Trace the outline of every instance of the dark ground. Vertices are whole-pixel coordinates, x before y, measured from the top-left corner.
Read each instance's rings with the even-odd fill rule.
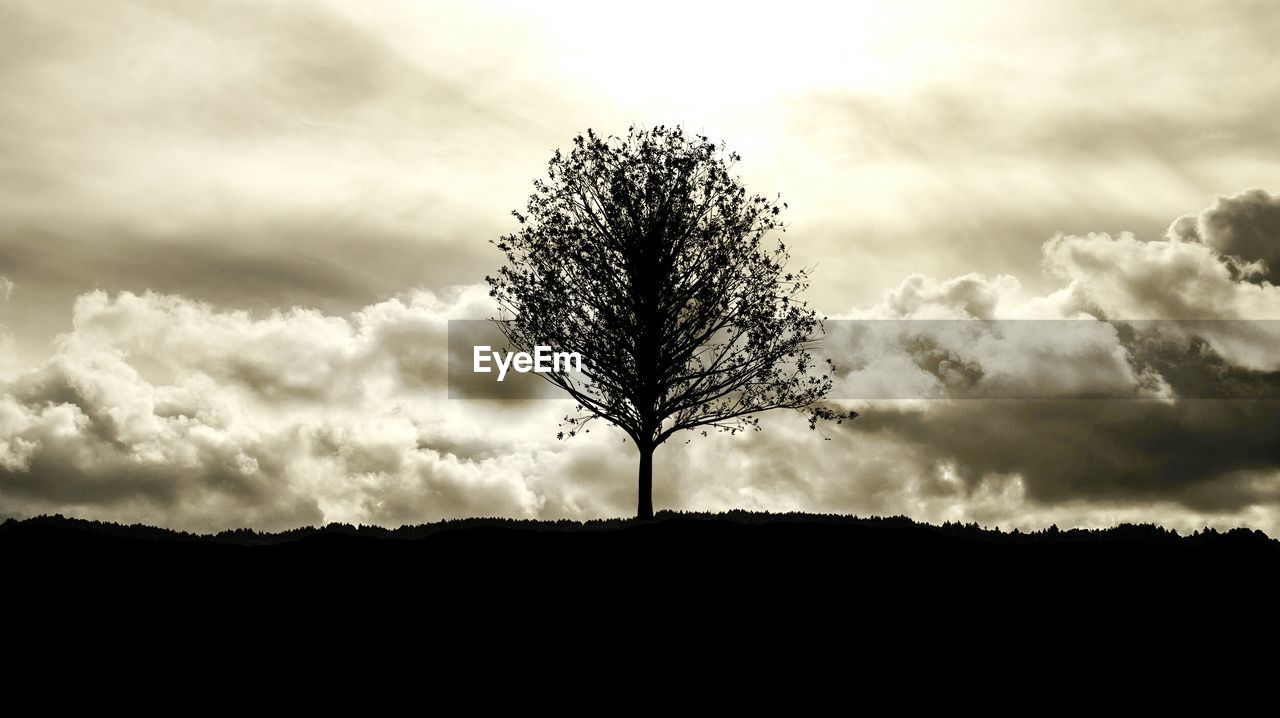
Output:
[[[195,632],[208,642],[250,626],[271,635],[377,636],[390,641],[440,641],[454,635],[520,637],[534,642],[572,635],[591,641],[665,641],[715,635],[762,636],[859,641],[878,635],[907,641],[919,631],[965,640],[1043,641],[1047,635],[1069,643],[1080,630],[1131,640],[1179,640],[1190,633],[1209,640],[1220,633],[1240,638],[1274,621],[1280,542],[1248,529],[1181,536],[1150,525],[1009,535],[972,526],[919,524],[906,519],[751,514],[693,515],[668,513],[647,524],[616,520],[589,523],[465,520],[388,530],[335,525],[271,534],[240,531],[202,537],[153,528],[44,517],[0,524],[0,563],[3,567],[5,615],[28,627],[57,626],[62,634],[106,631],[117,641],[138,633]]]
[[[1267,687],[1265,655],[1272,654],[1280,542],[1246,529],[1181,536],[1150,525],[1012,535],[957,525],[929,526],[908,520],[733,513],[717,516],[661,514],[655,522],[554,523],[468,520],[389,530],[340,526],[267,534],[242,531],[206,536],[50,517],[0,524],[0,645],[22,673],[7,676],[14,690],[28,684],[20,674],[55,680],[60,688],[45,698],[114,696],[131,701],[163,683],[183,686],[182,705],[228,701],[247,686],[316,698],[356,689],[361,705],[388,690],[430,697],[453,689],[477,704],[541,697],[559,704],[601,689],[615,702],[633,690],[698,690],[748,702],[769,691],[871,695],[912,705],[926,699],[991,704],[1013,683],[1060,707],[1074,699],[1096,707],[1081,691],[1149,688],[1171,696],[1216,685]],[[89,693],[70,677],[99,676],[108,693]],[[1207,670],[1223,673],[1227,684],[1206,683]],[[521,676],[534,685],[518,691],[510,677]],[[1154,669],[1160,683],[1144,682]]]
[[[1203,531],[1187,537],[1150,525],[1123,525],[1109,529],[1008,533],[955,524],[934,526],[905,519],[734,512],[720,515],[664,513],[650,523],[615,520],[583,523],[473,519],[390,529],[336,525],[271,534],[240,530],[208,536],[52,516],[0,523],[0,558],[9,577],[67,585],[96,581],[100,585],[251,585],[258,591],[324,588],[336,582],[456,590],[479,586],[552,585],[597,590],[605,586],[680,586],[715,590],[731,586],[783,592],[790,586],[838,586],[865,591],[868,579],[921,587],[949,583],[979,587],[986,581],[1012,589],[1019,586],[1110,583],[1138,589],[1198,579],[1247,584],[1250,577],[1239,572],[1273,573],[1280,568],[1280,543],[1255,530]]]

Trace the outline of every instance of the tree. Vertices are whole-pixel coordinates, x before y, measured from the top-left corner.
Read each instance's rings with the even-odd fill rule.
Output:
[[[652,459],[654,450],[678,431],[760,431],[758,413],[783,407],[806,413],[811,430],[823,419],[838,423],[858,415],[822,404],[832,385],[830,360],[816,361],[810,351],[822,331],[821,318],[797,296],[809,285],[809,270],[787,268],[789,254],[781,240],[766,247],[766,235],[784,228],[779,217],[786,204],[749,193],[730,171],[740,157],[700,135],[688,136],[680,127],[631,128],[625,137],[600,137],[590,130],[575,138],[567,156],[556,150],[544,179],[536,181],[525,212],[513,211],[520,229],[493,242],[507,259],[497,275],[485,278],[499,307],[513,316],[499,324],[516,351],[531,351],[537,344],[582,354],[582,372],[541,374],[577,400],[577,414],[565,417],[560,438],[575,436],[597,417],[622,429],[639,448],[638,518],[652,518]]]

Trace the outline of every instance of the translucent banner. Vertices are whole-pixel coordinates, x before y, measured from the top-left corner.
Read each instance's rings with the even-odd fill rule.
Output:
[[[1280,399],[1280,320],[826,320],[825,334],[812,344],[814,357],[833,360],[831,400],[1112,399],[1167,401],[1179,399]],[[563,369],[562,357],[570,348],[548,346],[523,358],[511,350],[497,324],[487,320],[450,320],[449,325],[449,394],[450,398],[516,400],[565,398],[565,394],[538,374]],[[592,365],[589,347],[578,352],[583,366]]]

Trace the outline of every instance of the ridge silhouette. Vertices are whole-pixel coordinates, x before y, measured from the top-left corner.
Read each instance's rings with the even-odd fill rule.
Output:
[[[1015,567],[1032,575],[1087,568],[1090,572],[1128,574],[1141,570],[1224,569],[1242,561],[1280,568],[1280,541],[1245,527],[1222,531],[1207,528],[1186,536],[1153,524],[1122,524],[1108,529],[1047,529],[1031,532],[990,530],[973,523],[925,524],[903,517],[861,517],[796,513],[772,514],[733,511],[721,514],[660,512],[652,525],[626,518],[582,522],[470,518],[394,528],[333,524],[272,532],[238,529],[203,535],[143,525],[127,525],[54,516],[5,521],[0,527],[0,558],[10,571],[77,570],[92,573],[107,564],[115,568],[166,565],[172,576],[191,571],[240,573],[350,561],[372,568],[448,571],[466,574],[476,567],[501,567],[512,575],[555,574],[568,583],[580,569],[580,581],[631,577],[628,562],[662,558],[664,573],[697,577],[710,562],[718,572],[767,569],[784,575],[827,570],[841,562],[888,573],[905,572],[907,566],[928,567],[942,574],[956,573],[956,560],[968,571],[998,571]]]
[[[989,641],[1001,634],[1016,642],[1024,626],[1036,626],[1070,641],[1074,632],[1111,630],[1132,640],[1166,642],[1172,626],[1201,625],[1206,632],[1245,632],[1272,608],[1272,577],[1280,566],[1280,542],[1252,529],[1204,530],[1185,536],[1147,523],[1096,530],[993,531],[971,524],[925,525],[904,517],[870,518],[733,511],[725,514],[659,513],[653,521],[609,520],[587,522],[466,519],[390,529],[336,524],[271,533],[242,529],[208,535],[49,516],[0,523],[0,566],[4,566],[4,602],[26,625],[64,635],[126,641],[181,625],[212,641],[253,628],[269,635],[311,636],[334,620],[345,626],[344,640],[358,639],[362,630],[402,632],[428,642],[451,636],[527,637],[534,645],[558,633],[608,625],[634,631],[664,631],[675,641],[714,634],[751,643],[753,626],[858,641],[874,635],[893,645],[927,629]]]

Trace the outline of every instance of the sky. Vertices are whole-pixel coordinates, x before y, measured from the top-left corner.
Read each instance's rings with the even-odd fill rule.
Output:
[[[482,278],[501,263],[489,240],[506,233],[551,154],[589,127],[605,134],[668,123],[705,133],[743,155],[737,168],[749,189],[787,200],[788,239],[795,261],[815,269],[809,299],[833,319],[1073,319],[1091,323],[1082,336],[1038,337],[1019,352],[992,352],[983,335],[912,342],[889,336],[833,348],[844,388],[885,382],[927,399],[852,403],[863,417],[816,439],[798,415],[765,415],[766,432],[662,446],[655,460],[657,509],[807,511],[908,516],[1016,528],[1152,521],[1178,528],[1247,525],[1280,534],[1280,410],[1269,401],[1188,399],[1209,381],[1268,382],[1275,371],[1274,329],[1245,323],[1131,335],[1118,319],[1280,319],[1280,164],[1274,162],[1280,101],[1280,15],[1267,2],[665,2],[364,2],[0,0],[0,517],[57,513],[205,531],[242,526],[273,529],[335,521],[392,525],[474,515],[580,519],[626,515],[634,509],[635,452],[615,431],[556,442],[559,402],[497,404],[446,399],[446,321],[490,316]],[[954,401],[951,372],[1054,399]],[[1140,400],[1097,401],[1066,397],[1131,390]]]

